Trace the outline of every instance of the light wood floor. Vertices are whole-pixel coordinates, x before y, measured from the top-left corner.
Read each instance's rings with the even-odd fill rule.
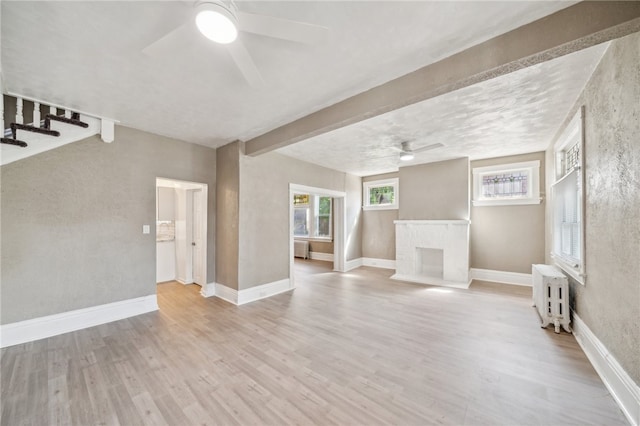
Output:
[[[364,267],[343,275],[331,272],[326,262],[302,261],[296,264],[297,290],[239,307],[215,298],[203,299],[198,293],[199,287],[168,283],[157,286],[160,311],[2,350],[2,425],[91,424],[151,425],[240,424],[364,425],[383,424],[418,425],[432,424],[469,425],[602,425],[628,424],[572,336],[538,328],[537,314],[530,305],[530,288],[475,282],[468,291],[405,284],[387,279],[391,271]]]

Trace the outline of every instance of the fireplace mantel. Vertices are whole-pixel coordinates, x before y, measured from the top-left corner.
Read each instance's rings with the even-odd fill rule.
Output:
[[[396,273],[390,278],[398,280],[427,284],[463,288],[469,288],[469,231],[470,221],[466,220],[396,220]]]

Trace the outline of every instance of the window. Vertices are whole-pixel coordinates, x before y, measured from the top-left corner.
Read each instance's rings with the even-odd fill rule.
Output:
[[[332,200],[330,197],[316,197],[318,202],[314,204],[315,209],[314,214],[315,222],[314,233],[314,237],[331,238]]]
[[[584,284],[583,203],[583,175],[582,171],[583,133],[583,116],[582,108],[571,121],[554,146],[555,159],[556,181],[552,186],[552,193],[553,247],[552,256],[556,264],[580,283]]]
[[[539,175],[540,161],[534,161],[473,168],[473,206],[511,205],[538,204],[542,201],[539,194]]]
[[[299,238],[328,239],[332,239],[332,198],[330,197],[306,194],[294,194],[294,237]]]
[[[398,178],[391,179],[366,182],[363,183],[363,210],[384,209],[398,209],[399,194],[398,187]]]

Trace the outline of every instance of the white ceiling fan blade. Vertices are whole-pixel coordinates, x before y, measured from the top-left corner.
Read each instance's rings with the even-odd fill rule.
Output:
[[[323,26],[268,16],[248,13],[238,11],[237,16],[240,30],[266,36],[307,44],[316,44],[324,40],[328,33],[329,29]]]
[[[445,146],[441,143],[436,143],[434,144],[428,145],[417,149],[413,149],[411,152],[415,154],[423,152],[441,147]]]
[[[143,54],[153,57],[169,55],[177,49],[185,48],[191,42],[190,38],[193,34],[193,23],[189,20],[187,20],[163,36],[142,49]]]
[[[238,38],[232,43],[228,44],[227,47],[236,64],[249,84],[253,87],[258,89],[264,87],[264,81],[254,62],[246,48]]]

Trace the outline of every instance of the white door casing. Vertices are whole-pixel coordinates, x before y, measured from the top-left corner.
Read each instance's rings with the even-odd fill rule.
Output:
[[[175,201],[176,205],[175,212],[175,237],[176,279],[183,284],[197,283],[205,289],[207,282],[207,218],[208,188],[207,184],[163,178],[156,178],[156,186],[175,188],[176,194]]]
[[[346,260],[346,192],[332,190],[290,183],[289,188],[289,256],[290,269],[289,277],[292,288],[295,287],[294,278],[294,218],[293,197],[295,193],[299,193],[333,197],[334,245],[334,271],[344,272]]]
[[[193,190],[193,227],[192,244],[193,252],[193,282],[201,286],[206,285],[206,280],[203,276],[203,264],[202,251],[203,241],[207,238],[202,236],[202,222],[203,221],[202,212],[203,207],[202,204],[203,195],[202,190]]]

